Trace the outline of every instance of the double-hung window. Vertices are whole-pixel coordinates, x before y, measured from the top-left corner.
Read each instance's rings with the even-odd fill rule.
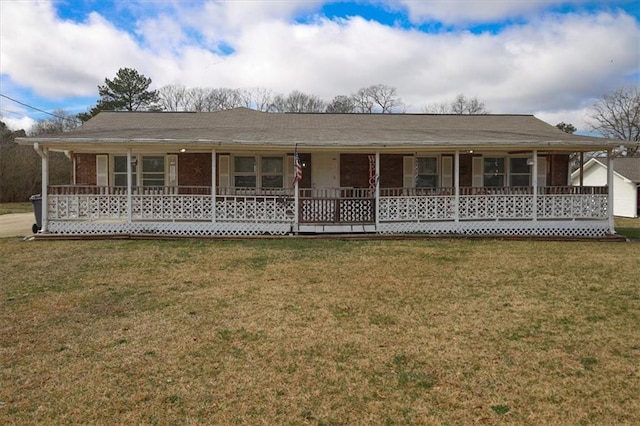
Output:
[[[261,186],[265,188],[283,188],[284,176],[283,172],[284,166],[282,157],[261,157]]]
[[[531,182],[531,168],[528,162],[529,160],[526,158],[519,158],[510,158],[509,165],[509,185],[513,187],[523,187],[530,186]]]
[[[132,186],[138,186],[140,185],[144,187],[161,186],[165,186],[165,157],[161,155],[149,156],[133,156],[131,165],[132,173]],[[117,155],[113,157],[113,178],[114,186],[127,186],[127,156],[121,156]],[[139,170],[139,163],[141,166]],[[140,170],[140,177],[138,172]]]
[[[501,157],[485,157],[483,160],[483,186],[488,187],[501,187],[505,185],[505,159]]]
[[[257,181],[257,167],[256,158],[253,156],[236,156],[234,159],[234,187],[242,187],[255,188]]]
[[[113,156],[113,168],[114,186],[127,187],[127,156]],[[137,164],[136,157],[132,157],[132,186],[137,186]]]
[[[263,156],[236,156],[234,159],[234,186],[241,188],[282,188],[284,183],[284,162],[283,157]]]
[[[434,188],[438,186],[438,176],[437,157],[418,157],[416,166],[417,170],[416,177],[416,187],[429,188]]]

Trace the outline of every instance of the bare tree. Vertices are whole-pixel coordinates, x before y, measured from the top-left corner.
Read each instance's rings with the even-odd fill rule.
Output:
[[[51,117],[44,119],[38,121],[28,132],[30,136],[49,134],[56,134],[71,131],[81,126],[81,121],[75,116],[68,113],[62,109],[55,109],[53,112]]]
[[[251,108],[261,111],[268,111],[274,100],[274,96],[273,92],[269,89],[264,88],[260,87],[249,89],[243,90],[244,107]]]
[[[181,85],[167,85],[158,89],[159,103],[162,109],[166,111],[185,111],[187,107],[187,90],[185,86]]]
[[[325,108],[325,102],[317,96],[306,94],[300,91],[294,90],[287,95],[286,97],[282,95],[276,95],[270,108],[270,111],[277,112],[293,112],[302,113],[323,112]]]
[[[351,97],[355,106],[355,112],[362,113],[381,113],[404,112],[405,105],[398,96],[395,88],[381,84],[377,84],[364,88],[359,89],[356,93],[352,94]]]
[[[617,139],[622,141],[635,142],[636,146],[626,148],[626,154],[629,156],[634,156],[640,153],[640,146],[637,145],[640,141],[640,89],[636,88],[620,88],[612,92],[605,95],[591,107],[587,120],[591,130],[596,131],[606,138]]]
[[[469,98],[462,94],[458,94],[454,100],[448,103],[440,103],[428,105],[423,108],[424,112],[436,114],[457,114],[461,115],[465,114],[472,115],[488,114],[489,112],[486,108],[484,102],[480,101],[477,97]]]
[[[356,108],[355,102],[353,98],[349,96],[342,95],[338,95],[328,104],[325,111],[328,113],[351,113],[355,112]]]

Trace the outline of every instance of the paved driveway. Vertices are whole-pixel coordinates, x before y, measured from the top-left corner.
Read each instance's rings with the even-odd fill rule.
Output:
[[[33,213],[16,213],[12,214],[0,215],[0,238],[11,237],[23,237],[28,235],[32,235],[32,226],[35,222],[35,217]]]

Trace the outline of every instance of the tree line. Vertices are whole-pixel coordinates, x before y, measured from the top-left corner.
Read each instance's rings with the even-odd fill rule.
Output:
[[[180,85],[167,85],[155,90],[150,90],[152,80],[132,68],[121,68],[113,79],[105,78],[104,84],[97,86],[99,98],[96,104],[87,111],[74,116],[61,109],[53,111],[52,118],[40,120],[27,133],[23,130],[13,132],[0,120],[0,202],[26,201],[31,194],[40,192],[40,158],[30,146],[20,146],[15,143],[15,137],[62,133],[75,129],[101,111],[179,111],[210,112],[245,107],[267,112],[326,113],[405,113],[407,108],[394,87],[378,84],[358,89],[354,93],[338,95],[328,102],[315,95],[295,90],[285,95],[263,88],[246,89],[187,87]],[[591,130],[607,138],[640,143],[640,89],[633,87],[618,89],[605,95],[591,106],[587,120]],[[425,105],[422,110],[426,113],[439,114],[489,114],[484,102],[475,97],[469,98],[460,93],[452,101]],[[50,160],[50,184],[65,184],[71,181],[71,168],[69,159],[62,153],[52,153]],[[619,155],[638,156],[640,151],[636,146],[615,152]],[[576,132],[576,128],[571,123],[559,123],[555,126],[568,133]]]

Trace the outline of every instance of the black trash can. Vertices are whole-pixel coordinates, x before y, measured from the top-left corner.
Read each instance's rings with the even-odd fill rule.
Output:
[[[32,227],[32,231],[34,234],[41,230],[42,226],[42,198],[40,194],[32,195],[29,200],[32,202],[35,216],[36,223]]]

